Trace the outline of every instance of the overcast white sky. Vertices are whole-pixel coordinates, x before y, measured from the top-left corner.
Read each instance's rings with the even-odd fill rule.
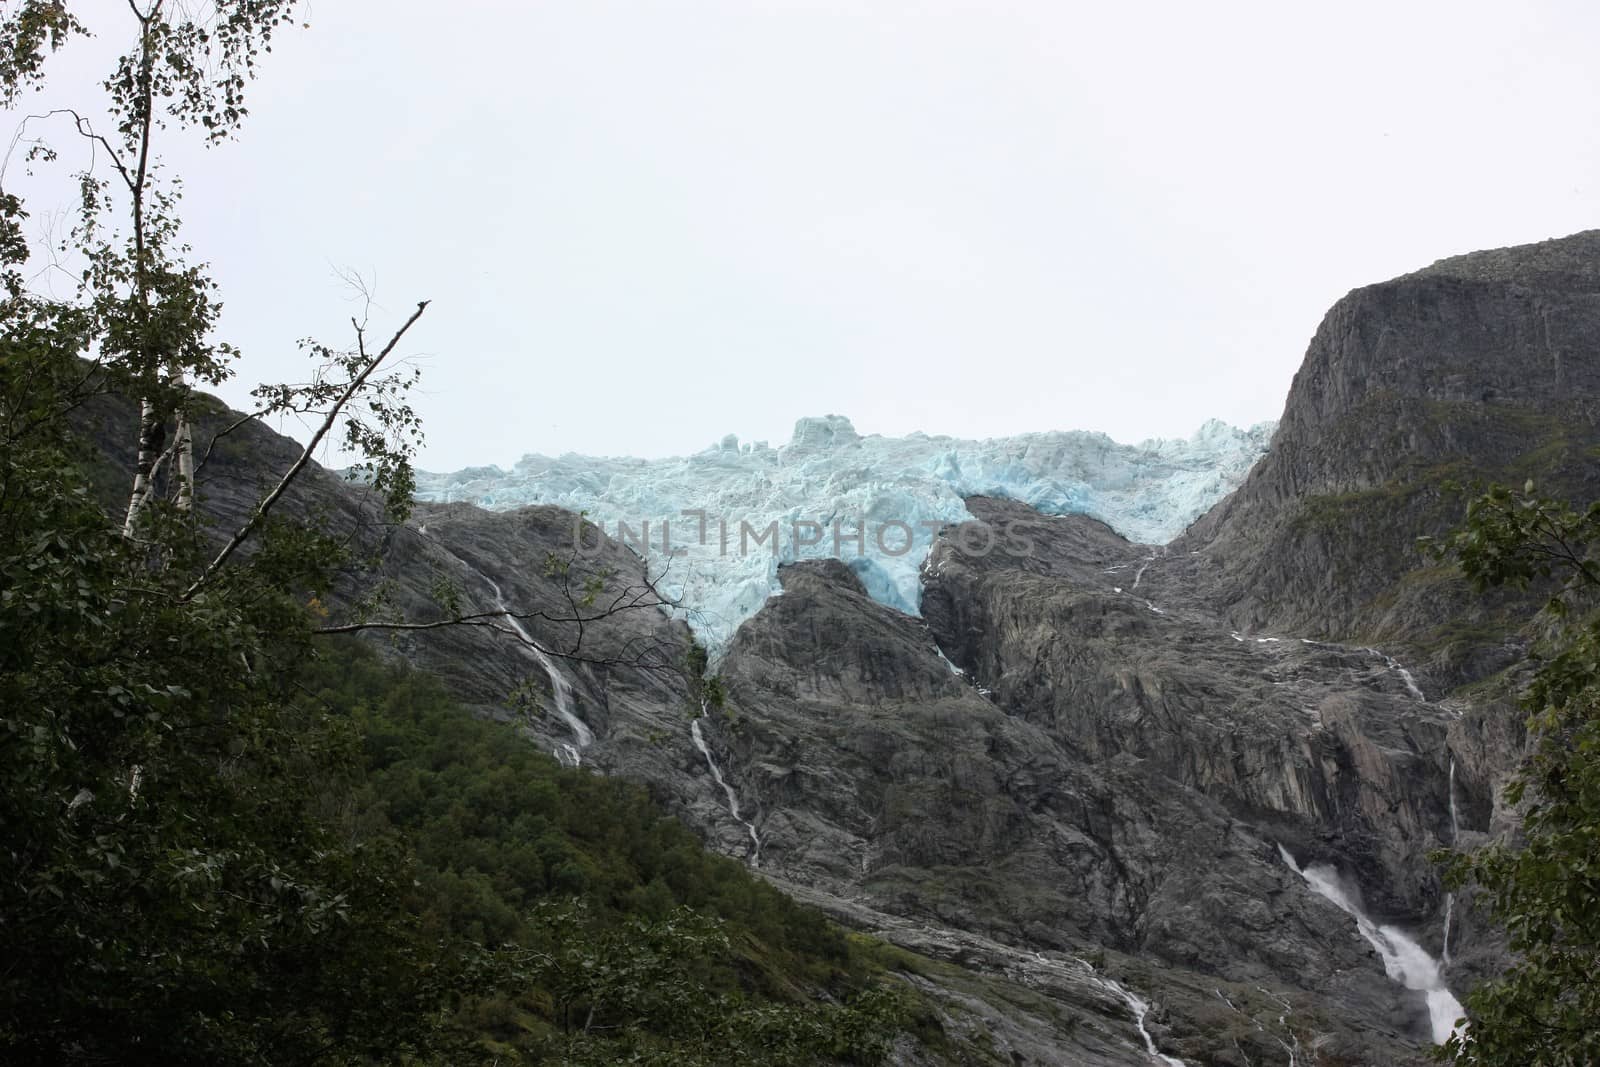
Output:
[[[1275,416],[1319,317],[1343,292],[1461,251],[1538,240],[1600,225],[1600,7],[1590,0],[1286,3],[753,2],[320,0],[305,10],[310,28],[284,33],[252,91],[252,114],[239,142],[204,151],[175,136],[166,155],[185,177],[187,233],[224,288],[226,337],[244,348],[246,380],[297,377],[296,337],[343,338],[352,307],[335,267],[376,279],[379,328],[395,325],[421,297],[434,302],[405,350],[423,359],[428,470],[513,461],[527,451],[662,455],[695,451],[727,432],[782,443],[799,415],[846,413],[862,432],[988,436],[1043,429],[1101,429],[1122,440],[1188,435],[1208,416],[1243,424]],[[94,99],[95,44],[59,59],[49,100]],[[101,1],[103,34],[126,33],[124,5]]]

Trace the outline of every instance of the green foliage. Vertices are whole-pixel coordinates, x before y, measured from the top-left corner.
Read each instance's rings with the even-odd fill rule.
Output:
[[[359,726],[367,770],[355,816],[364,833],[402,836],[419,855],[424,927],[497,949],[516,975],[505,993],[470,1001],[456,1022],[503,1054],[564,1063],[761,1063],[878,1062],[884,1041],[898,1030],[899,1002],[871,979],[882,967],[816,912],[801,907],[729,859],[708,853],[683,825],[666,817],[639,786],[560,766],[505,725],[472,719],[430,676],[383,664],[363,644],[327,646],[306,666],[305,691],[320,705],[348,716]]]
[[[415,907],[412,863],[391,840],[353,835],[333,815],[350,795],[356,741],[349,723],[296,702],[292,669],[310,650],[302,591],[325,585],[336,555],[315,531],[281,524],[263,530],[259,551],[194,597],[184,597],[197,551],[168,507],[153,509],[151,531],[167,548],[164,567],[150,566],[149,543],[122,538],[87,488],[61,417],[89,384],[74,351],[40,314],[35,327],[0,338],[0,726],[0,846],[6,858],[0,893],[0,1057],[9,1062],[334,1063],[452,1046],[441,1014],[462,974],[474,965],[470,951],[424,931]]]
[[[1553,1067],[1600,1062],[1600,888],[1600,613],[1595,607],[1600,571],[1590,546],[1600,542],[1600,503],[1580,511],[1561,501],[1538,497],[1531,481],[1520,492],[1498,486],[1471,502],[1464,525],[1432,548],[1437,554],[1453,556],[1477,587],[1551,585],[1544,612],[1552,634],[1539,650],[1539,666],[1522,700],[1535,748],[1506,793],[1509,802],[1524,805],[1523,846],[1494,845],[1451,860],[1446,873],[1451,884],[1478,883],[1495,917],[1506,927],[1516,960],[1504,974],[1473,989],[1466,1001],[1471,1028],[1446,1046],[1443,1054],[1457,1063],[1495,1067]]]
[[[86,33],[82,24],[61,0],[24,0],[12,10],[0,16],[0,104],[10,108],[23,90],[40,82],[45,58],[65,44],[68,38]]]
[[[691,645],[687,654],[686,669],[690,698],[694,705],[693,714],[697,715],[708,712],[712,709],[724,709],[726,696],[723,682],[720,675],[707,673],[709,666],[709,655],[706,649],[697,641]]]

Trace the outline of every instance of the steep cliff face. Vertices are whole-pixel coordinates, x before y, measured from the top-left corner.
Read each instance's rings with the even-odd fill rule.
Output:
[[[1450,810],[1451,732],[1463,729],[1455,711],[1418,700],[1402,670],[1371,650],[1243,639],[1198,604],[1152,604],[1138,594],[1154,550],[1129,544],[1090,519],[1044,517],[1012,503],[972,498],[968,505],[1005,538],[966,527],[947,529],[928,564],[924,624],[872,603],[846,568],[832,563],[785,568],[785,591],[740,631],[724,664],[729,717],[713,734],[718,756],[761,838],[763,872],[834,900],[838,912],[899,939],[883,912],[920,921],[922,950],[959,957],[962,936],[1071,956],[1109,949],[1121,974],[1158,1005],[1161,1047],[1178,1055],[1283,1054],[1276,1041],[1304,1038],[1358,1062],[1402,1062],[1428,1042],[1423,999],[1395,984],[1348,918],[1304,886],[1279,846],[1306,864],[1331,864],[1360,891],[1374,920],[1399,924],[1437,954],[1443,939],[1443,897],[1424,854],[1454,839]],[[1458,768],[1458,808],[1486,818],[1488,808]]]
[[[460,614],[476,616],[469,625],[417,630],[372,630],[366,634],[381,650],[439,675],[474,713],[514,723],[541,749],[569,760],[568,745],[587,766],[661,784],[671,807],[697,826],[712,826],[724,802],[690,737],[684,665],[692,637],[687,626],[664,617],[642,585],[645,564],[634,554],[567,511],[547,506],[496,514],[467,505],[420,505],[402,526],[385,523],[378,502],[358,486],[312,462],[284,499],[276,517],[288,522],[312,521],[344,542],[355,566],[330,603],[329,625],[361,619],[426,623]],[[202,462],[196,481],[202,535],[216,542],[241,524],[301,451],[296,443],[252,421],[216,437],[239,418],[210,397],[199,397],[195,437]],[[137,410],[112,398],[100,396],[73,414],[75,427],[99,458],[91,473],[108,510],[119,514],[131,481]],[[594,615],[613,605],[625,607],[580,630],[573,617]],[[523,635],[552,652],[542,660]],[[520,616],[515,623],[498,612],[509,607]]]
[[[1271,450],[1239,489],[1168,547],[1134,546],[1092,519],[1042,517],[1013,502],[968,498],[976,522],[946,529],[923,570],[922,620],[940,655],[925,654],[918,622],[874,610],[844,576],[802,571],[736,637],[725,665],[736,726],[720,742],[766,843],[762,860],[776,876],[1003,941],[1059,949],[1096,942],[1160,966],[1148,985],[1166,1006],[1171,1048],[1216,1057],[1219,1044],[1185,1037],[1188,977],[1261,982],[1287,996],[1329,986],[1315,1030],[1323,1048],[1390,1061],[1429,1036],[1427,1004],[1391,981],[1326,895],[1307,892],[1294,871],[1325,863],[1374,924],[1390,923],[1439,956],[1448,935],[1454,947],[1441,982],[1465,983],[1498,959],[1469,905],[1450,906],[1426,853],[1511,826],[1496,798],[1522,746],[1517,712],[1502,700],[1453,690],[1516,662],[1531,597],[1478,597],[1414,543],[1458,520],[1463,500],[1446,482],[1531,479],[1580,500],[1600,494],[1592,460],[1600,451],[1600,233],[1460,258],[1351,294],[1328,314],[1297,377]]]
[[[1536,478],[1545,490],[1585,500],[1600,496],[1600,265],[1600,230],[1557,240],[1447,259],[1410,275],[1354,291],[1331,309],[1313,338],[1268,452],[1237,491],[1196,522],[1172,547],[1184,565],[1168,567],[1164,581],[1205,590],[1213,605],[1240,629],[1288,632],[1405,647],[1421,674],[1448,688],[1499,670],[1518,655],[1503,639],[1509,624],[1526,617],[1528,601],[1479,597],[1417,550],[1415,537],[1440,533],[1461,516],[1462,500],[1445,483]]]
[[[1246,637],[1192,599],[1152,600],[1145,586],[1165,562],[1160,551],[1129,545],[1089,519],[1029,516],[1013,504],[974,500],[969,504],[991,528],[1026,531],[1027,555],[1001,548],[978,557],[962,552],[963,529],[952,530],[928,564],[928,622],[950,657],[970,671],[1002,707],[1051,732],[1079,759],[1099,762],[1127,753],[1156,768],[1163,778],[1214,800],[1244,819],[1300,822],[1305,832],[1337,844],[1347,863],[1366,872],[1387,871],[1385,910],[1418,912],[1430,906],[1437,891],[1419,852],[1448,837],[1447,733],[1456,715],[1419,699],[1404,673],[1372,650],[1303,641],[1291,635]]]

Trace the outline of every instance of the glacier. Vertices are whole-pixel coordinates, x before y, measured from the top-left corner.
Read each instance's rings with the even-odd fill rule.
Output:
[[[1081,513],[1100,519],[1134,543],[1164,544],[1236,486],[1266,449],[1276,424],[1267,421],[1243,430],[1213,419],[1188,438],[1156,438],[1128,446],[1097,432],[1055,430],[980,441],[917,433],[902,437],[859,434],[843,415],[800,418],[789,443],[774,448],[763,442],[741,444],[732,434],[694,455],[661,459],[527,455],[509,470],[479,466],[451,473],[417,472],[416,499],[440,503],[464,501],[496,511],[543,503],[583,514],[610,535],[638,550],[714,656],[769,597],[781,593],[776,570],[782,562],[831,556],[847,563],[876,600],[909,614],[919,614],[921,566],[940,525],[969,520],[964,498],[981,494],[1017,500],[1047,514]]]

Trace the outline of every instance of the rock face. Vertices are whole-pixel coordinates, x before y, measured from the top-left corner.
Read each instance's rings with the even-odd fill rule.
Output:
[[[439,675],[468,707],[483,716],[513,721],[544,751],[555,753],[578,738],[559,711],[557,695],[594,739],[578,755],[587,765],[666,784],[673,808],[696,825],[709,825],[722,804],[688,735],[689,697],[682,670],[691,636],[686,624],[665,618],[641,583],[643,565],[637,556],[568,512],[546,506],[496,514],[466,505],[420,505],[404,526],[384,524],[378,502],[352,483],[312,463],[282,502],[278,517],[295,522],[309,517],[348,542],[353,558],[370,560],[336,594],[331,624],[347,622],[370,589],[381,588],[386,601],[370,617],[423,623],[449,617],[451,599],[462,614],[479,615],[473,625],[418,631],[376,629],[369,634],[379,648]],[[215,540],[237,527],[301,452],[299,445],[251,421],[223,437],[213,437],[238,416],[201,397],[196,429],[197,454],[210,454],[197,475],[197,496],[204,532]],[[114,514],[124,505],[134,461],[136,411],[124,404],[100,397],[75,413],[76,427],[104,460],[94,470],[96,486]],[[514,608],[526,634],[551,653],[543,663],[498,609]],[[566,621],[613,605],[628,605],[597,626]],[[599,581],[591,607],[576,605],[591,578]]]
[[[1441,979],[1456,992],[1500,962],[1496,943],[1465,899],[1450,907],[1426,853],[1514,827],[1496,797],[1523,744],[1516,712],[1492,689],[1456,689],[1514,663],[1529,599],[1475,597],[1414,545],[1460,515],[1443,479],[1534,479],[1577,498],[1600,497],[1593,461],[1600,427],[1600,231],[1539,245],[1460,257],[1345,297],[1317,330],[1268,453],[1239,487],[1169,546],[1134,545],[1094,518],[1046,515],[1014,501],[971,495],[936,538],[917,579],[921,618],[895,611],[840,560],[803,560],[777,568],[781,588],[733,633],[719,667],[725,699],[699,706],[684,672],[691,632],[649,603],[580,628],[571,594],[593,580],[603,603],[639,587],[643,561],[553,506],[492,513],[465,504],[423,505],[407,527],[361,534],[381,556],[396,608],[412,619],[439,618],[450,600],[482,614],[474,627],[403,633],[385,647],[445,676],[480,713],[514,719],[543,747],[603,772],[640,778],[715,844],[806,901],[937,962],[907,977],[939,1005],[947,1033],[1002,1063],[1423,1064],[1433,1037],[1425,988],[1405,989],[1349,914],[1300,873],[1328,867],[1346,904],[1437,957],[1452,946]],[[360,529],[360,494],[319,471],[297,503]],[[856,447],[840,420],[818,420],[796,438],[815,450]],[[264,436],[235,457],[241,464],[285,451]],[[518,630],[571,658],[544,660],[516,639]],[[211,498],[217,512],[241,515],[249,494]],[[904,1047],[902,1063],[943,1062],[928,1050]]]
[[[1577,499],[1600,495],[1591,453],[1600,443],[1600,233],[1460,258],[1353,293],[1331,311],[1313,341],[1268,454],[1241,486],[1169,547],[1136,546],[1086,517],[1047,518],[1009,501],[968,497],[976,521],[946,528],[922,572],[922,623],[872,605],[847,575],[825,568],[786,570],[785,590],[738,632],[724,665],[733,720],[715,738],[762,838],[765,870],[848,901],[1028,948],[1073,952],[1097,944],[1153,966],[1142,986],[1164,1009],[1161,1049],[1217,1063],[1257,1054],[1236,1036],[1220,1041],[1200,988],[1264,987],[1296,1004],[1315,999],[1316,1020],[1287,1011],[1287,1033],[1354,1062],[1401,1062],[1432,1038],[1422,995],[1393,983],[1348,916],[1302,883],[1283,858],[1335,868],[1375,923],[1393,923],[1439,955],[1449,913],[1457,988],[1497,961],[1469,908],[1449,909],[1426,853],[1510,825],[1495,798],[1523,743],[1507,704],[1446,696],[1452,687],[1497,672],[1521,656],[1515,628],[1532,610],[1529,598],[1477,598],[1414,544],[1457,521],[1462,503],[1440,489],[1446,479],[1536,480]]]
[[[983,555],[965,550],[992,540],[967,526],[946,530],[927,565],[924,624],[873,603],[841,564],[803,564],[784,569],[785,591],[739,631],[723,666],[730,716],[716,740],[743,803],[756,806],[764,872],[859,904],[1027,948],[1080,955],[1098,946],[1157,967],[1137,979],[1163,1009],[1162,1047],[1180,1055],[1213,1056],[1222,1001],[1249,1005],[1233,1015],[1240,1055],[1283,1055],[1277,1041],[1312,1040],[1357,1062],[1401,1062],[1425,1036],[1423,1003],[1394,985],[1346,917],[1308,890],[1279,855],[1280,843],[1305,862],[1331,863],[1364,889],[1371,914],[1400,921],[1438,949],[1442,897],[1424,854],[1450,839],[1447,739],[1456,715],[1417,699],[1380,653],[1293,641],[1243,640],[1199,604],[1153,604],[1138,594],[1156,550],[1128,544],[1094,519],[1043,517],[1015,503],[972,498],[968,506],[1001,535]],[[1260,995],[1262,985],[1297,1005],[1316,1004],[1315,1021]]]
[[[1528,601],[1478,598],[1417,550],[1415,536],[1438,534],[1461,517],[1462,500],[1440,488],[1447,482],[1538,480],[1543,490],[1586,501],[1600,496],[1595,456],[1600,435],[1600,230],[1558,240],[1456,257],[1403,277],[1354,291],[1331,309],[1311,342],[1268,452],[1238,491],[1219,503],[1172,546],[1187,565],[1167,569],[1165,581],[1206,590],[1213,604],[1238,628],[1282,631],[1405,648],[1421,674],[1450,687],[1502,669],[1520,650],[1502,647],[1504,633],[1527,616]]]

